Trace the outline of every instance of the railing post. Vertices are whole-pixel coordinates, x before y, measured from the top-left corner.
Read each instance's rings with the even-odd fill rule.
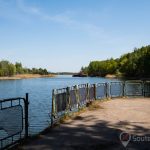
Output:
[[[125,80],[124,82],[124,94],[125,98],[127,94],[126,85],[127,87],[127,82]]]
[[[53,119],[55,108],[54,110],[55,106],[55,101],[54,103],[55,97],[54,98],[55,94],[55,90],[53,88],[52,93],[52,104],[51,117],[51,128],[53,125]]]
[[[28,129],[29,125],[28,118],[28,111],[29,99],[29,95],[30,94],[26,93],[25,102],[24,101],[25,105],[25,138],[28,138]]]
[[[70,87],[67,87],[66,90],[67,98],[66,96],[67,104],[67,110],[71,109],[71,105],[70,96]]]
[[[97,99],[96,94],[96,84],[94,84],[94,99],[96,100]]]
[[[145,96],[145,83],[146,82],[142,81],[142,96],[146,97]]]
[[[122,93],[122,96],[125,97],[125,82],[122,82],[123,87],[122,91],[123,89]]]
[[[87,82],[86,86],[87,90],[86,100],[89,101],[89,84]]]
[[[79,86],[75,85],[75,93],[77,102],[77,106],[78,110],[80,106],[79,96],[79,92],[78,87]]]
[[[106,98],[108,98],[108,96],[109,88],[107,87],[109,87],[107,82],[106,84],[105,82],[105,86]]]

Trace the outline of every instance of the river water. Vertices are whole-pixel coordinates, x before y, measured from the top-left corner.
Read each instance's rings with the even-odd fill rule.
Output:
[[[89,83],[93,84],[94,83],[98,83],[114,81],[118,81],[118,79],[110,79],[95,77],[86,77],[82,78],[67,76],[56,76],[58,77],[50,78],[36,78],[32,79],[12,80],[1,80],[0,83],[0,99],[16,97],[25,97],[25,93],[29,93],[29,103],[30,101],[29,108],[29,133],[33,135],[38,133],[47,127],[50,123],[50,119],[51,107],[52,93],[52,89],[62,88],[79,84]]]

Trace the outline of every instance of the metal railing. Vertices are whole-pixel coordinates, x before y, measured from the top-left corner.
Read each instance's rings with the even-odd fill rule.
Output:
[[[120,81],[116,82],[103,83],[91,84],[82,84],[60,89],[56,89],[52,91],[52,102],[51,119],[51,123],[52,125],[60,119],[64,115],[69,113],[78,111],[80,108],[84,107],[89,103],[92,101],[97,100],[95,99],[100,100],[110,98],[124,97],[126,96],[130,97],[134,96],[138,97],[140,96],[149,97],[150,95],[150,81]],[[0,150],[13,146],[17,143],[18,143],[23,139],[27,138],[28,136],[28,103],[29,105],[28,99],[28,95],[27,93],[25,98],[20,98],[22,97],[16,98],[6,99],[0,100]]]
[[[146,97],[150,96],[150,81],[120,81],[116,82],[103,83],[93,84],[83,84],[56,90],[53,90],[52,95],[52,108],[51,123],[53,124],[58,121],[61,117],[68,113],[73,111],[77,111],[82,107],[86,106],[86,104],[97,99],[101,100],[102,99],[108,98],[127,97],[137,97],[142,96]]]
[[[99,83],[97,84],[96,85],[96,92],[95,90],[96,95],[96,99],[103,99],[108,97],[108,90],[107,92],[108,88],[108,84],[106,83]]]
[[[145,81],[144,84],[144,88],[143,93],[145,97],[150,97],[150,81]]]
[[[125,84],[125,95],[128,96],[145,96],[143,95],[144,87],[145,82],[141,81],[136,81],[132,80],[134,81],[126,81]]]
[[[110,86],[109,93],[110,91],[109,96],[112,98],[116,97],[114,98],[119,97],[125,96],[124,95],[124,82],[110,82],[110,84],[109,88]]]
[[[18,143],[23,139],[28,137],[28,103],[29,105],[28,99],[28,95],[27,93],[25,98],[17,97],[19,98],[13,98],[0,100],[0,150],[2,150],[13,146]]]

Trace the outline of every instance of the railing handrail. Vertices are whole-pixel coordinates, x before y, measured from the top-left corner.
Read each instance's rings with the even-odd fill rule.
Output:
[[[150,81],[134,80],[128,80],[124,81],[117,81],[105,82],[89,84],[90,83],[84,84],[80,84],[65,88],[66,90],[66,97],[59,97],[57,100],[57,104],[56,101],[55,102],[56,98],[57,93],[56,93],[54,92],[53,91],[52,106],[52,116],[54,115],[53,110],[55,110],[55,115],[58,115],[56,114],[57,112],[58,114],[56,105],[60,106],[59,107],[59,112],[61,106],[59,105],[63,105],[63,109],[63,114],[65,113],[64,108],[65,107],[67,107],[65,109],[68,113],[70,110],[72,102],[74,104],[72,101],[73,100],[74,101],[75,100],[75,104],[79,107],[78,108],[90,101],[99,98],[99,99],[106,98],[122,97],[127,96],[146,96],[146,94],[150,94],[150,91],[146,91],[145,87],[145,86],[142,85],[146,85],[150,86]],[[140,88],[137,88],[136,91],[127,90],[126,88],[130,86],[140,86]],[[98,98],[97,96],[97,90],[100,86],[100,89],[102,86],[102,96],[98,95]],[[118,88],[114,88],[114,86],[118,86],[119,84],[120,91],[116,91],[118,92],[116,96],[116,94],[113,90],[112,88],[116,89]],[[70,91],[75,92],[73,95],[70,95]],[[65,106],[63,104],[63,102],[67,103],[66,106]],[[59,104],[59,100],[61,100],[61,104]],[[58,93],[58,94],[60,94],[62,93]],[[80,90],[83,89],[85,90]],[[70,105],[69,107],[67,106]],[[74,97],[71,97],[72,96]],[[64,98],[66,99],[63,99]]]

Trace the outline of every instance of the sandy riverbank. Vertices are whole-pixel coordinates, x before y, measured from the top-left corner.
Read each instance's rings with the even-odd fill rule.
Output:
[[[108,74],[104,77],[107,78],[116,78],[117,76],[112,74]]]
[[[16,75],[7,77],[0,77],[0,80],[15,80],[22,79],[35,78],[48,78],[55,77],[55,75],[50,74],[46,75],[34,74],[18,74],[20,75]]]

